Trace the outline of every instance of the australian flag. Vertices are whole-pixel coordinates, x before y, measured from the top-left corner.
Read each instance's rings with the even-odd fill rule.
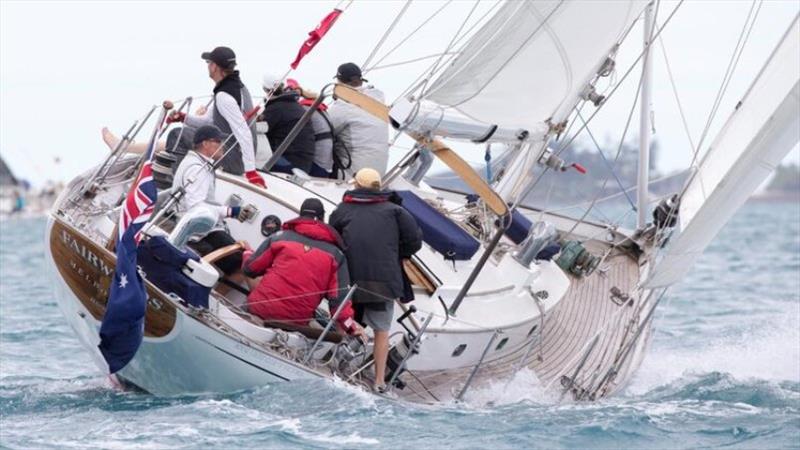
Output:
[[[116,245],[116,266],[105,313],[100,329],[100,342],[98,346],[109,367],[109,373],[113,374],[125,367],[135,355],[143,339],[146,304],[146,292],[144,284],[137,270],[137,246],[141,237],[140,232],[152,214],[157,197],[157,190],[152,174],[152,159],[161,121],[157,125],[144,156],[144,162],[139,173],[130,190],[120,213]]]

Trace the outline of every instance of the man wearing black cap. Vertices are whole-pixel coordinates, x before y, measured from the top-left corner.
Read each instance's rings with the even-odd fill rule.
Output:
[[[336,137],[334,147],[334,152],[345,173],[345,178],[348,179],[361,169],[368,167],[377,170],[381,176],[386,173],[388,160],[388,144],[389,138],[388,125],[360,108],[341,100],[335,100],[328,110],[328,115]],[[344,84],[384,103],[384,93],[370,85],[365,85],[361,70],[355,63],[346,63],[339,66],[336,76],[337,82]]]
[[[205,125],[197,129],[193,137],[194,149],[188,152],[177,169],[173,180],[172,190],[176,191],[182,188],[185,192],[178,202],[177,207],[178,213],[183,213],[196,206],[201,204],[217,212],[220,218],[234,217],[241,221],[247,220],[251,214],[248,208],[234,207],[229,207],[218,204],[215,199],[215,183],[216,179],[213,164],[222,157],[223,151],[220,145],[225,136],[218,128],[212,125]]]
[[[323,298],[328,298],[331,314],[337,309],[346,296],[349,283],[349,275],[345,256],[342,250],[342,242],[337,232],[324,223],[324,206],[318,198],[309,198],[302,203],[299,217],[283,224],[281,232],[270,235],[244,263],[244,274],[252,278],[263,276],[257,287],[248,295],[248,311],[266,320],[286,322],[295,325],[306,325],[312,320],[315,311]],[[353,308],[349,304],[344,306],[337,320],[339,329],[350,334],[363,334],[363,329],[353,320]]]
[[[211,51],[202,53],[201,58],[207,62],[209,77],[215,82],[213,110],[202,115],[188,115],[176,112],[169,117],[169,122],[184,121],[188,126],[197,127],[213,124],[223,132],[226,136],[232,134],[235,139],[229,140],[229,152],[222,162],[223,171],[238,175],[244,174],[250,183],[265,187],[264,179],[257,173],[255,165],[255,129],[249,125],[243,115],[253,110],[253,102],[249,92],[240,79],[239,72],[235,70],[236,56],[232,49],[225,47],[217,47]]]

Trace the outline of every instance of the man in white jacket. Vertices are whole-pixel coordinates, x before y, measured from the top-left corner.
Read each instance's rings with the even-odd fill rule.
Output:
[[[211,51],[202,53],[201,57],[207,64],[209,77],[215,82],[214,92],[214,104],[211,110],[201,107],[195,115],[176,111],[168,116],[167,123],[182,122],[193,129],[208,125],[214,125],[222,131],[227,140],[227,146],[223,151],[225,155],[221,165],[224,171],[236,175],[244,175],[251,184],[266,188],[265,182],[256,169],[255,148],[255,127],[250,126],[245,115],[253,111],[253,103],[250,93],[241,81],[236,65],[236,55],[229,47],[217,47]],[[110,149],[114,149],[121,140],[105,126],[102,130],[103,139]],[[144,153],[147,143],[131,144],[126,151],[133,153]],[[158,142],[156,152],[163,151],[166,146],[164,142]]]
[[[184,194],[176,205],[177,213],[182,214],[201,204],[217,213],[219,219],[232,218],[242,221],[249,219],[251,213],[248,209],[237,206],[231,207],[220,205],[215,198],[215,190],[216,177],[213,164],[223,156],[221,145],[224,135],[218,128],[212,125],[206,125],[201,127],[195,132],[193,140],[194,146],[193,150],[189,151],[178,167],[175,174],[172,187],[173,191],[183,188]]]
[[[332,103],[327,112],[334,130],[335,138],[334,151],[345,172],[345,179],[351,179],[360,169],[369,167],[378,171],[381,176],[385,174],[388,162],[389,136],[388,125],[379,119],[358,107],[341,100],[337,100]],[[370,85],[365,85],[361,70],[355,63],[346,63],[339,66],[336,76],[337,81],[347,85],[383,103],[385,100],[383,92]]]

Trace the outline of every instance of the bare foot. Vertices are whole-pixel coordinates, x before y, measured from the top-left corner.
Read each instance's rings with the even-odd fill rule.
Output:
[[[120,141],[120,139],[115,136],[107,127],[102,127],[102,137],[107,146],[112,150],[116,148]]]

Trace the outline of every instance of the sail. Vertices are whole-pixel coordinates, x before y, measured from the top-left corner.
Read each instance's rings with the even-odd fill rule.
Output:
[[[460,53],[432,85],[425,97],[443,106],[453,107],[470,118],[486,123],[533,130],[549,118],[556,122],[562,121],[573,107],[578,96],[597,71],[616,43],[647,4],[642,1],[600,0],[594,1],[576,0],[548,1],[507,1],[498,11],[468,42]]]
[[[763,182],[792,148],[800,141],[800,15],[798,15],[733,113],[712,144],[690,181],[681,200],[680,213],[681,234],[671,242],[662,259],[657,262],[644,286],[651,288],[666,286],[675,283],[686,274],[695,260],[734,213]]]

